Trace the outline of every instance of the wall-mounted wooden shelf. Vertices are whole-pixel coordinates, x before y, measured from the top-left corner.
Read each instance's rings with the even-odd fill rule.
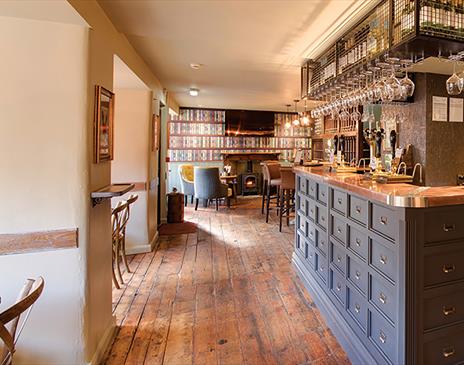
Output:
[[[92,206],[96,206],[98,204],[102,203],[104,200],[113,198],[114,197],[121,196],[134,189],[135,185],[133,184],[111,184],[91,193]]]
[[[198,124],[225,124],[225,122],[215,121],[204,121],[186,120],[172,120],[168,123],[181,123]]]

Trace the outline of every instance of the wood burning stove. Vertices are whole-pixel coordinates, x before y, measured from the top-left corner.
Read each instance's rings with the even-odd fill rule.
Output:
[[[251,160],[247,160],[247,169],[246,173],[242,174],[241,185],[242,196],[243,195],[255,195],[259,193],[259,174],[253,172],[253,163]]]

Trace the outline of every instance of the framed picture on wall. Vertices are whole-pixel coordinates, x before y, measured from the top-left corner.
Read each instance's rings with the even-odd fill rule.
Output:
[[[160,116],[153,114],[152,121],[152,151],[154,152],[159,150],[159,142],[160,134],[159,136],[160,130]]]
[[[94,159],[95,163],[98,163],[106,161],[111,161],[113,158],[113,137],[114,128],[113,130],[114,107],[114,93],[96,84],[95,91],[95,105],[94,128]]]

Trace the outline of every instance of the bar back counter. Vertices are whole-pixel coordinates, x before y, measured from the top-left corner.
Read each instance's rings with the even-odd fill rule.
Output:
[[[354,364],[458,364],[464,362],[464,187],[421,187],[403,184],[386,185],[364,180],[360,175],[328,173],[326,168],[296,167],[296,232],[293,259],[294,266],[332,330]]]

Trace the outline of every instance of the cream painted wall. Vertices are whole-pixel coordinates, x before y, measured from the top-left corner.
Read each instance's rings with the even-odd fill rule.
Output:
[[[84,364],[84,334],[83,317],[85,301],[85,273],[84,252],[87,245],[88,209],[87,116],[88,27],[17,18],[0,17],[0,41],[2,52],[0,59],[0,180],[3,193],[0,208],[0,233],[12,233],[38,231],[62,228],[79,228],[79,248],[36,253],[0,256],[0,294],[2,298],[1,309],[11,304],[15,299],[26,278],[42,275],[45,280],[45,289],[34,309],[19,342],[14,364]]]
[[[150,132],[152,109],[152,92],[144,90],[114,89],[117,102],[115,106],[115,155],[111,165],[112,183],[133,182],[149,184],[149,166],[151,154],[151,137]],[[150,242],[152,241],[154,232],[149,232],[149,218],[154,219],[148,216],[148,191],[136,191],[139,197],[131,209],[131,216],[126,231],[126,249],[128,253],[151,252]],[[112,199],[113,207],[120,200],[126,199],[132,192],[130,192],[119,199]]]
[[[135,51],[124,35],[117,31],[97,2],[93,0],[68,0],[72,7],[78,12],[91,28],[89,34],[89,74],[88,83],[87,138],[92,139],[94,85],[101,85],[112,91],[113,87],[113,69],[114,55],[118,56],[140,79],[153,93],[153,98],[166,102],[164,89],[152,71]],[[89,239],[84,259],[87,264],[87,301],[84,324],[86,335],[86,360],[96,362],[107,344],[107,336],[115,326],[111,311],[111,251],[110,202],[108,201],[90,209],[89,218]],[[111,163],[93,164],[91,158],[93,151],[92,143],[88,143],[89,163],[90,169],[89,188],[91,192],[111,183]],[[174,99],[169,99],[169,106],[173,109],[179,109]],[[151,202],[155,194],[150,189],[149,194]],[[159,170],[157,164],[152,171]],[[152,203],[156,205],[157,201],[149,204],[149,211]]]

